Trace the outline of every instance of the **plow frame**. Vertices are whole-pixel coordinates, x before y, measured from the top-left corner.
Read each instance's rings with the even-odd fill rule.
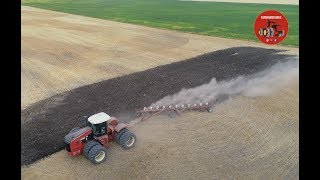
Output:
[[[198,103],[196,104],[188,104],[163,106],[149,107],[144,107],[143,109],[137,110],[136,109],[137,117],[141,117],[141,120],[139,121],[144,121],[152,117],[153,116],[166,112],[168,113],[169,117],[173,118],[176,115],[180,115],[182,112],[187,111],[199,111],[204,112],[202,111],[212,112],[213,103]]]

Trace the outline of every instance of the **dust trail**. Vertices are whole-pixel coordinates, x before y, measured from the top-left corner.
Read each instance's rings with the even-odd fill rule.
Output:
[[[291,80],[299,77],[299,64],[298,57],[288,59],[284,62],[279,62],[271,67],[258,73],[248,76],[240,76],[236,78],[230,80],[217,82],[215,78],[214,78],[207,84],[202,85],[194,88],[188,89],[183,89],[179,92],[171,96],[167,96],[153,104],[151,106],[175,105],[186,104],[209,102],[214,102],[218,103],[236,95],[240,95],[253,97],[258,96],[265,96],[269,95],[275,91],[279,90]]]

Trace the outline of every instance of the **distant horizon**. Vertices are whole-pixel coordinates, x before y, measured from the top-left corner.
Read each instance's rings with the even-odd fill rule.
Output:
[[[250,3],[267,4],[275,4],[292,5],[299,5],[299,0],[280,0],[282,1],[276,0],[270,0],[266,1],[256,0],[179,0],[182,1],[195,1],[212,2],[223,2],[240,3]]]

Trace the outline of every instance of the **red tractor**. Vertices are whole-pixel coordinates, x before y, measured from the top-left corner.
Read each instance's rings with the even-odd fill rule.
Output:
[[[272,22],[269,20],[268,19],[267,26],[266,28],[259,28],[259,34],[260,36],[271,37],[277,36],[278,37],[284,36],[284,30],[283,26],[276,24],[276,22]]]
[[[111,117],[105,113],[101,112],[91,116],[87,120],[87,127],[81,128],[77,127],[72,129],[64,138],[65,143],[67,152],[70,156],[78,155],[83,152],[86,158],[88,158],[93,164],[98,164],[106,160],[107,153],[107,149],[111,140],[115,140],[119,144],[125,149],[133,147],[137,140],[135,135],[127,129],[127,125],[123,123],[119,123],[118,119],[114,117]]]

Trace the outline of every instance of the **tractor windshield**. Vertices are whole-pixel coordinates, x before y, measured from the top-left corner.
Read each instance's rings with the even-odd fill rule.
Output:
[[[106,134],[107,124],[106,122],[103,122],[99,124],[91,124],[92,130],[94,135],[96,136],[100,136]]]

